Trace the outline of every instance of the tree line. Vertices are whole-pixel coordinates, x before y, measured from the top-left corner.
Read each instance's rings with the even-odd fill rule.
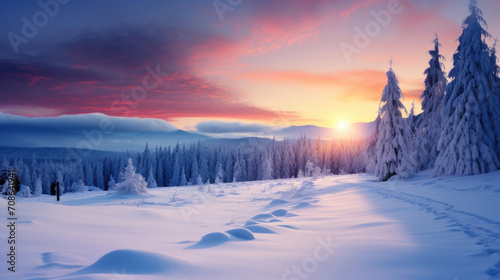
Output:
[[[400,100],[403,96],[396,75],[391,67],[387,73],[388,82],[382,94],[381,105],[376,123],[376,129],[369,148],[367,169],[378,177],[380,181],[385,181],[395,175],[404,178],[424,169],[433,168],[433,176],[442,176],[457,175],[464,176],[491,172],[500,169],[500,83],[495,44],[490,48],[486,42],[491,36],[486,30],[486,22],[476,0],[471,0],[469,4],[470,15],[464,20],[462,35],[458,38],[459,45],[453,57],[453,67],[449,73],[450,83],[446,79],[442,62],[443,57],[439,52],[440,45],[437,36],[434,42],[434,49],[429,52],[431,59],[425,73],[425,89],[421,97],[423,113],[416,119],[412,111],[407,119],[403,119],[402,114],[406,109]]]
[[[50,194],[54,182],[58,182],[62,192],[78,192],[86,190],[90,185],[105,191],[124,179],[124,171],[130,158],[135,166],[135,171],[146,179],[148,187],[199,185],[209,183],[221,183],[276,179],[333,174],[347,174],[365,172],[365,153],[368,141],[359,139],[312,140],[303,136],[296,140],[279,141],[263,139],[253,139],[247,144],[218,144],[199,142],[195,144],[151,148],[147,145],[142,153],[111,153],[103,159],[86,158],[80,161],[54,160],[37,160],[35,153],[30,164],[26,163],[21,159],[11,160],[3,159],[2,170],[14,169],[22,184],[30,187],[33,194]]]

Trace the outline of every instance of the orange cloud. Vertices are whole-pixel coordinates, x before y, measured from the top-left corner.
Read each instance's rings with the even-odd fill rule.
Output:
[[[270,83],[295,83],[310,86],[338,88],[342,92],[341,99],[345,101],[359,101],[376,102],[380,101],[382,92],[387,83],[386,73],[382,71],[364,69],[366,70],[361,70],[341,71],[329,74],[317,74],[298,71],[262,71],[243,74],[241,78],[246,79],[250,79],[255,82]],[[406,90],[402,89],[404,96],[408,99],[413,99],[418,100],[422,92],[420,89]]]

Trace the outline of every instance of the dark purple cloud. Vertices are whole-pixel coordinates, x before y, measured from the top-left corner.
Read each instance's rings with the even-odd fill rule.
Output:
[[[0,82],[3,86],[2,110],[7,112],[34,115],[29,109],[41,107],[52,109],[46,111],[66,114],[100,112],[112,115],[128,115],[168,119],[185,116],[198,117],[268,118],[272,112],[249,105],[242,101],[235,92],[196,73],[195,66],[199,58],[209,54],[217,48],[203,48],[210,45],[224,44],[230,40],[219,34],[212,34],[184,27],[184,28],[142,26],[144,27],[124,27],[95,32],[86,32],[67,41],[42,50],[37,54],[24,54],[11,58],[0,58]],[[134,94],[140,98],[134,98],[133,89],[142,88]],[[145,78],[150,88],[145,90]]]

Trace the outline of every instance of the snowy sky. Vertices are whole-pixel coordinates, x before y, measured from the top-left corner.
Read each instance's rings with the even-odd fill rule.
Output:
[[[367,122],[375,118],[381,93],[386,82],[385,74],[390,56],[395,59],[394,68],[409,107],[414,98],[419,110],[418,98],[423,88],[423,73],[429,59],[427,53],[437,32],[443,44],[442,54],[447,58],[446,71],[451,68],[451,57],[456,47],[462,21],[467,15],[467,0],[414,1],[408,0],[369,0],[347,1],[315,0],[244,0],[219,17],[212,0],[79,1],[73,0],[62,6],[44,21],[38,1],[0,1],[0,85],[0,111],[29,116],[53,116],[82,113],[104,113],[109,115],[158,118],[166,120],[183,129],[194,129],[198,123],[213,120],[252,123],[274,126],[303,125],[307,124],[334,127],[340,123]],[[500,36],[500,3],[496,0],[477,0],[494,38]],[[147,90],[145,95],[139,90],[148,74],[147,66],[153,72],[157,67],[166,74],[158,85],[152,77],[147,81],[156,87]],[[356,28],[370,31],[369,42],[355,43]],[[373,26],[374,14],[390,14],[390,20]],[[341,48],[342,44],[357,47],[358,52],[347,58]],[[23,17],[40,25],[35,32],[24,26]],[[16,54],[11,32],[23,38]]]

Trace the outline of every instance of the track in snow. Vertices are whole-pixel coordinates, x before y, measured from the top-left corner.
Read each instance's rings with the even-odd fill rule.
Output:
[[[451,231],[460,231],[464,233],[468,236],[477,240],[476,244],[483,247],[483,252],[476,255],[500,255],[500,221],[498,221],[472,213],[455,209],[455,205],[430,198],[422,196],[407,193],[382,187],[375,186],[374,184],[358,184],[347,182],[345,183],[356,187],[360,187],[369,191],[377,194],[387,199],[395,199],[418,207],[422,210],[435,215],[437,220],[442,220],[448,223]],[[486,273],[493,278],[500,279],[500,261],[487,270]]]

